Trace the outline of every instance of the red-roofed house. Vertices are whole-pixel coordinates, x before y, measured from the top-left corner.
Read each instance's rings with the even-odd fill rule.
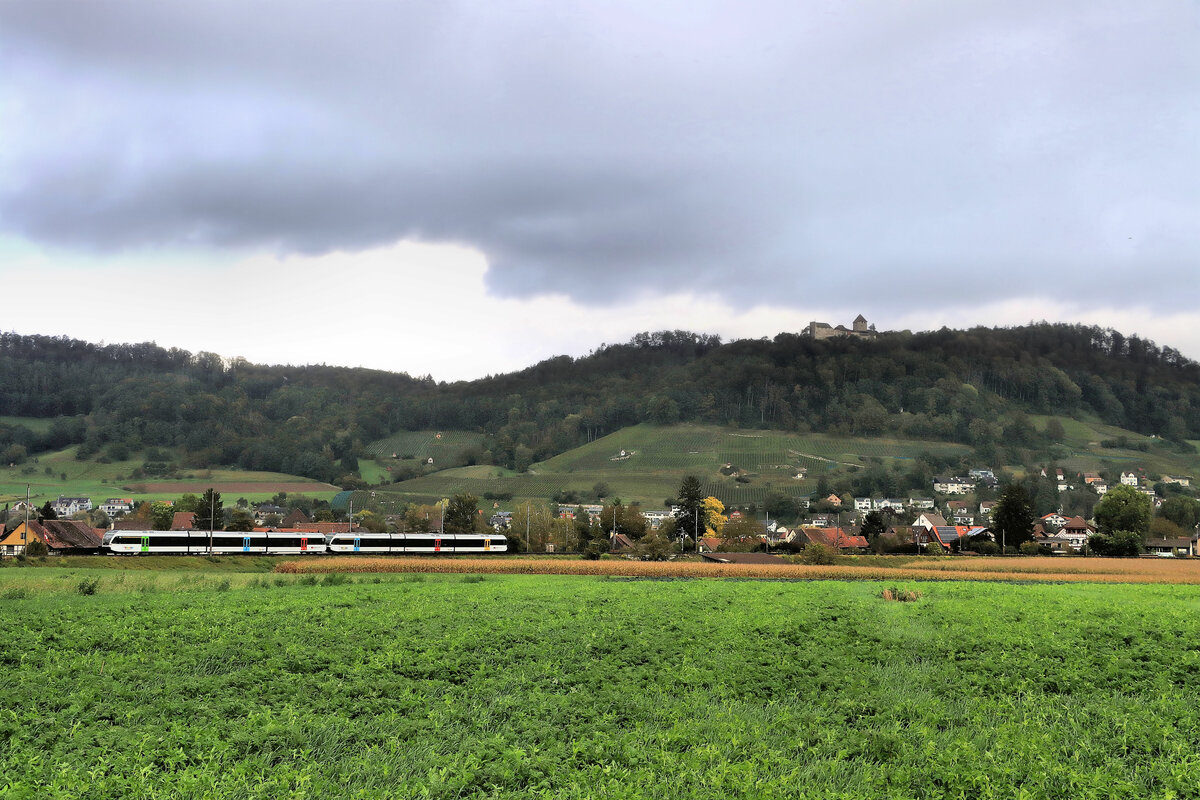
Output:
[[[172,524],[170,529],[174,531],[193,530],[195,527],[196,512],[174,512],[173,517]]]
[[[52,554],[89,554],[98,552],[102,542],[102,531],[92,528],[82,521],[72,520],[49,520],[42,522],[31,520],[27,523],[23,521],[7,536],[0,540],[0,549],[7,555],[17,555],[23,553],[29,542],[35,540],[45,543]]]
[[[869,547],[869,543],[864,536],[850,532],[838,527],[821,528],[817,527],[805,527],[800,530],[809,543],[818,543],[836,549],[855,549],[864,550]]]

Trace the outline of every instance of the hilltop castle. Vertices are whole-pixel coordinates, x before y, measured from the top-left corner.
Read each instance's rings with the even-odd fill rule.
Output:
[[[808,335],[817,340],[825,339],[844,335],[872,339],[878,335],[874,325],[869,324],[864,316],[859,314],[852,324],[852,328],[848,329],[842,325],[832,327],[828,323],[815,321],[810,322],[807,329]]]

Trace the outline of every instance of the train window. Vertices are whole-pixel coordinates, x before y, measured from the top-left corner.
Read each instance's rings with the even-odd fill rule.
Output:
[[[405,546],[411,548],[433,548],[435,545],[434,539],[428,538],[410,538],[406,541]]]

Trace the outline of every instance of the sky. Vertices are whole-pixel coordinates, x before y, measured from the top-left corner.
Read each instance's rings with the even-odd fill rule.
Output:
[[[342,2],[247,0],[8,0],[0,4],[0,298],[0,329],[109,342],[147,341],[259,362],[364,366],[457,381],[519,369],[556,354],[580,355],[643,331],[680,328],[744,339],[802,330],[810,320],[848,324],[860,312],[882,331],[1021,324],[1041,320],[1095,324],[1148,337],[1200,360],[1200,4],[1181,0],[973,0],[655,1]]]

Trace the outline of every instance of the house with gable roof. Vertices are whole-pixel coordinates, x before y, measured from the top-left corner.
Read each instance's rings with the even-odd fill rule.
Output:
[[[93,554],[98,553],[102,543],[102,531],[92,528],[82,521],[74,520],[46,520],[41,522],[30,520],[19,524],[14,530],[0,540],[0,551],[7,555],[21,555],[30,542],[36,540],[45,543],[52,555],[72,555]]]

